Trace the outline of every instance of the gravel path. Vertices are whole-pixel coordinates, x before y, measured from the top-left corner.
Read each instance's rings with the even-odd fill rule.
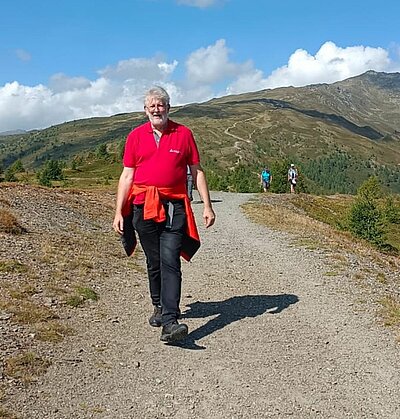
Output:
[[[147,319],[151,311],[145,275],[137,273],[128,276],[124,270],[105,273],[100,286],[100,300],[81,309],[70,321],[77,333],[64,341],[55,352],[55,360],[45,376],[14,399],[21,418],[37,419],[98,418],[117,419],[140,418],[212,419],[267,418],[400,418],[400,350],[390,332],[377,324],[373,314],[363,303],[365,290],[344,275],[328,276],[329,258],[325,253],[294,247],[289,237],[251,222],[241,212],[240,205],[250,199],[252,195],[242,194],[214,193],[212,197],[217,217],[215,226],[206,231],[200,226],[202,247],[191,263],[183,263],[184,279],[182,301],[183,320],[189,325],[190,336],[183,344],[174,346],[159,342],[160,330],[148,326]],[[193,206],[199,222],[203,205],[195,202]]]

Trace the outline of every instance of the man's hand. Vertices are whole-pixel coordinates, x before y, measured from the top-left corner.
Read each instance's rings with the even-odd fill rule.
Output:
[[[124,222],[122,214],[124,206],[129,195],[130,190],[132,186],[134,174],[134,168],[124,167],[119,179],[117,197],[116,211],[113,223],[113,228],[118,234],[122,235],[124,230]]]
[[[124,222],[123,218],[121,214],[116,214],[113,223],[113,227],[116,232],[121,235],[123,234],[124,226]]]
[[[203,218],[205,227],[207,228],[213,225],[215,221],[215,214],[212,208],[210,207],[205,207],[203,213]]]

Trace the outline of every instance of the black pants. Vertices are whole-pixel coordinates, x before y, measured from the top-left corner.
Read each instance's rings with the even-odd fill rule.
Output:
[[[173,201],[173,216],[169,210],[168,203],[164,205],[167,216],[167,220],[160,223],[143,219],[143,205],[134,205],[133,225],[138,234],[141,245],[145,254],[149,281],[150,294],[153,305],[162,305],[162,323],[167,324],[179,318],[180,312],[179,308],[181,293],[181,285],[182,279],[180,253],[182,246],[182,241],[186,226],[186,215],[183,201]]]

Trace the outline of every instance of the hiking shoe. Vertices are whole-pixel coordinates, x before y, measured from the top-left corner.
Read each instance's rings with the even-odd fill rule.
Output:
[[[160,327],[162,324],[162,308],[163,307],[155,305],[157,306],[154,306],[154,311],[152,315],[149,319],[149,324],[153,327]]]
[[[168,324],[163,326],[161,335],[160,340],[166,342],[175,342],[184,339],[188,334],[188,328],[186,324],[179,324],[176,320],[175,322],[169,323]]]

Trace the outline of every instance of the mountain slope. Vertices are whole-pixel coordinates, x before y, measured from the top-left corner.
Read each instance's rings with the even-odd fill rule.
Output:
[[[310,163],[322,158],[335,159],[338,153],[358,162],[363,172],[362,177],[366,176],[370,166],[377,170],[389,170],[388,179],[394,176],[392,183],[396,183],[400,160],[400,73],[378,73],[370,71],[359,76],[335,83],[314,85],[298,88],[288,87],[223,97],[203,103],[171,108],[171,118],[191,127],[196,137],[206,166],[221,173],[241,163],[251,166],[254,170],[277,159],[291,159],[310,172]],[[0,161],[4,168],[17,159],[22,159],[26,167],[38,167],[47,159],[70,159],[76,154],[93,150],[101,143],[115,144],[122,143],[130,130],[146,120],[143,113],[136,112],[103,118],[93,118],[69,122],[42,130],[20,135],[0,137]],[[359,170],[353,166],[353,172]]]

